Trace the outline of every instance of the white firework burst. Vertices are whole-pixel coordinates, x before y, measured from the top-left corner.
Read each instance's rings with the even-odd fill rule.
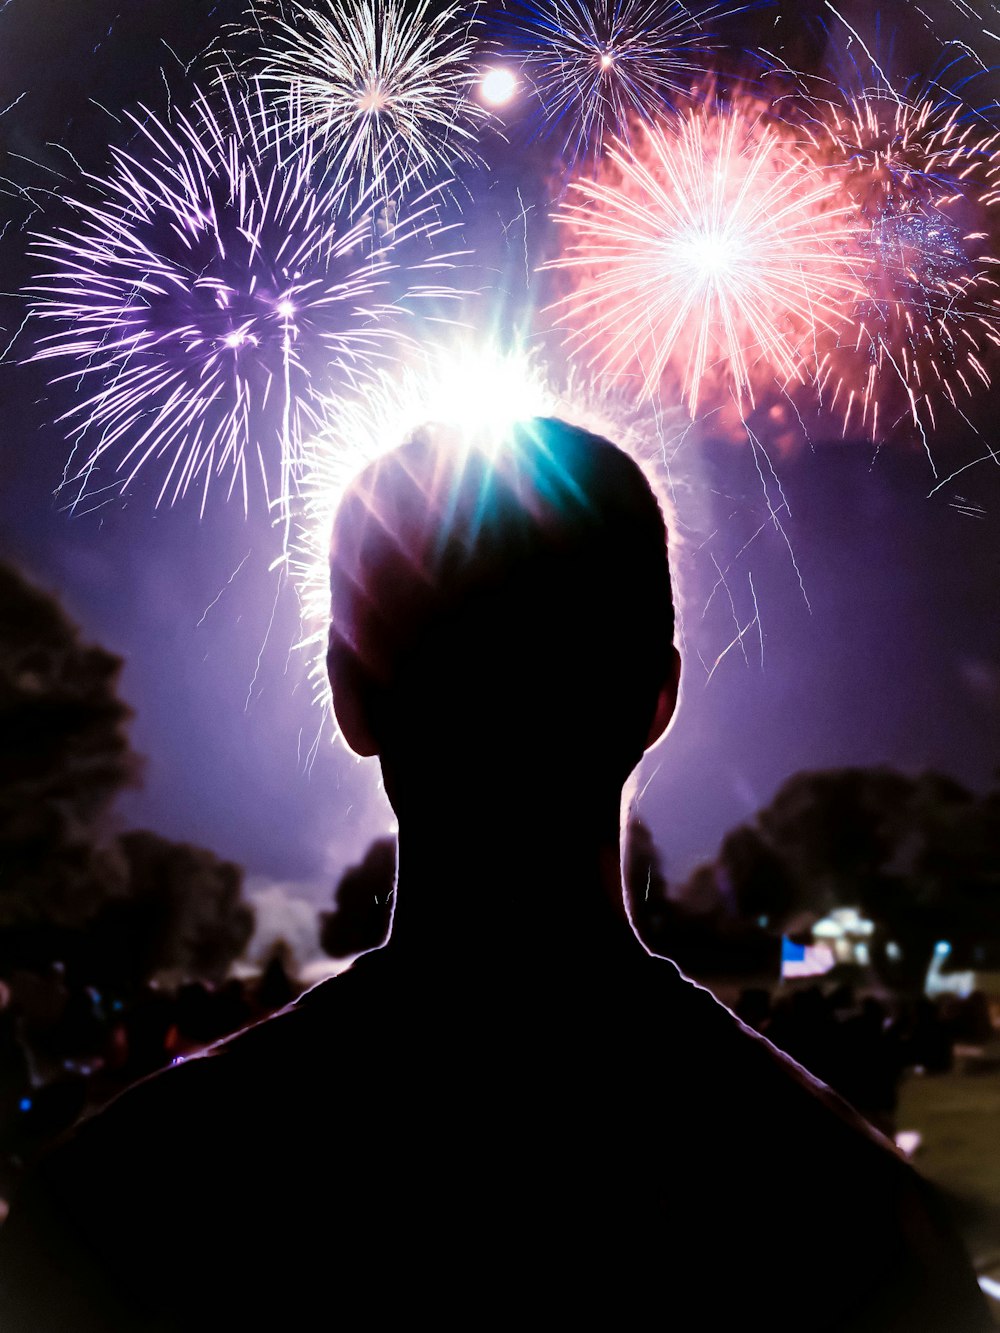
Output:
[[[479,41],[479,21],[459,4],[432,7],[430,0],[327,0],[319,6],[293,1],[291,20],[275,15],[265,26],[265,46],[261,58],[261,80],[276,93],[279,105],[317,144],[330,153],[337,184],[353,180],[363,189],[370,187],[394,195],[405,181],[424,185],[437,174],[448,172],[455,163],[476,161],[477,130],[489,113],[470,94],[480,73],[473,60]]]

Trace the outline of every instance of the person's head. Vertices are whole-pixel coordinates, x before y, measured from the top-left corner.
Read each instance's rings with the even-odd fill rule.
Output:
[[[480,448],[447,428],[430,426],[367,467],[346,491],[334,524],[331,566],[332,609],[328,661],[335,712],[344,738],[358,754],[379,754],[394,805],[407,772],[428,778],[440,763],[502,780],[516,769],[530,782],[530,766],[555,761],[570,780],[623,784],[646,748],[664,732],[675,704],[678,673],[665,522],[658,502],[640,467],[614,444],[555,419],[537,418],[515,425],[500,443]]]

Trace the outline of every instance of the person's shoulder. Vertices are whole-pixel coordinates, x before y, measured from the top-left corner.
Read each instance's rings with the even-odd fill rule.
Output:
[[[741,1021],[706,988],[686,977],[671,961],[650,955],[639,971],[640,993],[629,1002],[641,1010],[639,1048],[650,1052],[645,1068],[648,1098],[658,1097],[664,1136],[679,1149],[668,1158],[669,1178],[679,1212],[711,1229],[721,1209],[734,1244],[729,1251],[730,1273],[740,1274],[750,1301],[757,1286],[775,1291],[774,1262],[782,1262],[787,1294],[823,1302],[815,1327],[862,1333],[976,1333],[994,1327],[970,1262],[932,1187],[913,1169],[893,1143],[827,1085]]]
[[[647,1023],[658,1008],[659,1021],[669,1030],[668,1058],[689,1062],[698,1066],[699,1082],[715,1090],[716,1086],[746,1083],[754,1102],[801,1107],[804,1103],[821,1107],[820,1115],[831,1123],[839,1122],[881,1150],[890,1145],[888,1140],[832,1089],[762,1035],[747,1025],[706,987],[686,976],[671,960],[647,954],[641,980],[647,994],[661,996],[660,1004],[647,1006]]]
[[[239,1125],[252,1121],[279,1123],[285,1114],[294,1115],[295,1103],[330,1085],[330,1062],[345,1060],[371,1007],[368,981],[371,965],[357,965],[322,981],[279,1010],[257,1020],[133,1084],[67,1136],[66,1148],[110,1150],[133,1143],[147,1157],[152,1136],[168,1131],[170,1142],[181,1144],[192,1134],[205,1133],[217,1125],[222,1133],[239,1132]]]

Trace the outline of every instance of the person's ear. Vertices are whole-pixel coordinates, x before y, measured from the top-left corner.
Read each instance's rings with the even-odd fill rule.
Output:
[[[370,725],[367,703],[370,693],[370,684],[356,655],[350,647],[342,641],[331,636],[327,657],[327,667],[331,688],[333,707],[338,729],[352,751],[363,758],[379,754],[379,748]]]
[[[658,695],[655,712],[645,744],[644,749],[648,750],[662,737],[670,723],[675,712],[679,690],[681,663],[680,656],[676,648],[672,646],[669,669]]]

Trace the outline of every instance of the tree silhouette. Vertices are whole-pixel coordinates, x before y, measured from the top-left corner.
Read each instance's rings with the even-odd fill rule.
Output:
[[[671,959],[688,974],[697,979],[758,976],[778,977],[779,951],[776,941],[760,928],[756,921],[732,912],[709,870],[702,869],[702,880],[682,898],[671,896],[658,851],[649,830],[640,820],[632,818],[627,825],[624,847],[623,870],[626,899],[636,933],[651,952]]]
[[[122,660],[104,649],[82,643],[78,632],[54,598],[32,585],[14,568],[0,564],[0,919],[0,956],[50,924],[72,929],[87,921],[109,888],[122,888],[127,872],[117,852],[100,847],[95,835],[116,794],[138,777],[139,764],[125,733],[132,712],[116,695]]]
[[[705,900],[708,888],[738,916],[757,919],[774,933],[800,933],[836,907],[854,906],[874,922],[873,962],[883,979],[900,990],[920,990],[936,940],[943,938],[971,947],[985,939],[1000,940],[1000,795],[995,791],[980,797],[942,774],[904,775],[886,767],[852,768],[797,774],[783,784],[769,805],[725,837],[716,862],[700,867],[678,894],[681,901]]]
[[[218,984],[227,976],[231,963],[242,954],[253,932],[253,909],[241,898],[242,869],[202,848],[169,840],[146,830],[126,833],[117,841],[128,870],[125,888],[107,897],[88,926],[84,943],[73,955],[84,980],[120,994],[134,991],[155,976],[179,982],[196,979]]]
[[[207,851],[148,832],[128,833],[114,840],[106,837],[107,817],[117,794],[138,779],[140,764],[126,735],[132,712],[116,693],[123,660],[100,647],[86,644],[55,598],[36,587],[13,567],[0,563],[0,976],[23,970],[44,972],[57,962],[74,981],[128,992],[161,972],[219,980],[248,941],[254,923],[251,909],[240,900],[242,870]]]
[[[379,947],[386,939],[389,928],[396,869],[396,843],[394,838],[379,838],[371,844],[360,863],[351,867],[343,874],[334,892],[335,911],[320,915],[320,946],[332,958],[350,957]]]

